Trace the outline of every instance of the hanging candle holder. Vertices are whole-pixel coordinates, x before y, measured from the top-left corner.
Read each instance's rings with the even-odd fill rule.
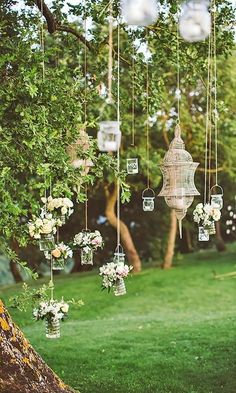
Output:
[[[55,239],[53,234],[51,233],[49,234],[41,234],[41,239],[39,241],[39,245],[40,251],[50,251],[54,249],[55,245]]]
[[[127,161],[127,173],[130,174],[138,174],[139,170],[138,165],[138,158],[128,158]]]
[[[205,226],[205,228],[207,231],[209,235],[213,235],[216,234],[216,230],[215,223],[213,220],[209,226]]]
[[[65,260],[62,256],[62,258],[52,258],[52,269],[55,270],[64,270],[65,266]]]
[[[202,226],[197,229],[199,229],[198,240],[202,242],[206,242],[209,241],[209,233],[207,229],[206,229]]]
[[[121,14],[124,19],[126,24],[130,25],[141,26],[147,26],[151,24],[155,23],[158,17],[158,8],[156,0],[121,0]]]
[[[210,191],[211,199],[211,205],[213,208],[221,210],[223,207],[223,188],[217,184],[213,186]],[[213,193],[214,191],[214,195]]]
[[[209,1],[205,0],[191,0],[187,2],[183,7],[179,22],[179,28],[180,34],[183,38],[185,40],[189,42],[196,42],[201,41],[205,39],[210,35],[211,31],[211,16],[208,10]]]
[[[85,247],[87,248],[82,248],[81,251],[81,265],[93,265],[93,249],[91,248]]]
[[[114,295],[117,296],[122,296],[126,294],[127,292],[124,279],[122,278],[117,281],[117,282],[114,286],[113,291],[114,289]]]
[[[100,151],[105,152],[115,152],[119,150],[121,142],[120,122],[116,121],[103,121],[101,122],[100,123],[100,129],[97,136],[98,140],[98,147]]]
[[[115,250],[113,258],[113,262],[117,264],[122,263],[124,264],[125,262],[125,255],[123,247],[120,245],[118,245]]]
[[[60,337],[60,320],[58,319],[49,319],[49,318],[45,320],[46,336],[46,338],[53,339],[61,338]]]
[[[195,195],[200,195],[195,186],[194,181],[194,174],[199,163],[194,162],[190,154],[185,150],[185,146],[181,136],[181,130],[178,124],[175,129],[175,136],[173,140],[170,144],[169,149],[165,155],[163,162],[160,168],[163,176],[163,184],[162,189],[158,196],[164,197],[168,206],[175,211],[179,224],[180,239],[182,237],[182,221],[186,215],[188,209],[193,202]]]
[[[146,188],[142,193],[143,205],[143,211],[153,211],[155,206],[155,194],[154,190],[150,188]]]

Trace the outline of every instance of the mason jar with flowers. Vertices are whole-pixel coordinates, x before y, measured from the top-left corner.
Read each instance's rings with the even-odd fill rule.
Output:
[[[199,226],[199,241],[208,241],[209,239],[209,235],[212,235],[216,233],[215,226],[215,222],[219,221],[221,217],[221,212],[219,209],[212,207],[209,203],[203,204],[204,203],[199,203],[196,207],[193,213],[194,222],[196,222]]]
[[[45,210],[51,213],[52,213],[54,218],[58,219],[58,226],[64,225],[66,223],[66,219],[70,217],[74,210],[73,209],[74,204],[73,203],[69,198],[54,198],[51,196],[47,197],[49,198],[41,198],[41,199],[45,206]]]
[[[70,247],[65,244],[62,242],[57,244],[56,244],[54,249],[50,252],[46,251],[45,254],[46,259],[51,260],[52,260],[52,269],[55,270],[62,270],[65,268],[65,264],[68,258],[72,258],[73,254],[73,252]]]
[[[107,289],[109,293],[111,289],[113,289],[115,296],[121,296],[126,294],[126,289],[124,279],[128,277],[129,274],[133,267],[127,265],[123,263],[117,263],[111,262],[104,265],[99,269],[100,271],[99,275],[102,277],[102,289]]]
[[[54,234],[55,236],[56,231],[57,221],[53,218],[52,214],[43,212],[40,217],[35,217],[34,215],[32,219],[28,224],[29,234],[31,238],[32,238],[39,241],[39,246],[41,251],[49,251],[53,249],[55,245]]]
[[[101,234],[97,229],[93,232],[92,232],[88,230],[83,230],[83,231],[75,235],[73,245],[78,246],[81,251],[81,264],[84,265],[93,265],[93,258],[94,252],[103,247],[103,240]]]
[[[68,314],[69,306],[63,299],[60,301],[52,300],[39,303],[39,306],[33,310],[33,315],[36,321],[41,320],[45,320],[46,326],[46,337],[51,339],[60,338],[60,321],[64,321]]]

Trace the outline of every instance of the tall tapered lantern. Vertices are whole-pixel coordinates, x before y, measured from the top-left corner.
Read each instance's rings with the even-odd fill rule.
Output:
[[[179,222],[180,238],[182,238],[182,221],[186,215],[188,209],[193,202],[195,195],[200,195],[195,186],[194,179],[194,174],[199,163],[193,161],[192,156],[185,150],[185,146],[181,136],[181,130],[179,125],[177,125],[175,131],[175,136],[170,145],[169,149],[165,155],[161,168],[163,179],[163,186],[161,191],[158,196],[164,197],[168,206],[175,211],[177,218]]]

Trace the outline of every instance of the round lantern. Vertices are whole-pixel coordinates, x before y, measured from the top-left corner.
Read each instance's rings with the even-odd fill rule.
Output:
[[[190,154],[185,150],[185,146],[181,136],[181,130],[179,125],[177,125],[175,131],[175,136],[170,145],[169,149],[165,155],[163,162],[160,168],[163,176],[163,186],[161,191],[158,196],[164,197],[167,204],[171,209],[175,210],[176,216],[179,222],[180,236],[182,239],[182,227],[181,223],[187,212],[187,210],[193,202],[195,195],[200,195],[195,186],[194,181],[194,174],[199,163],[194,162]]]
[[[205,0],[190,0],[183,6],[182,13],[180,17],[179,24],[179,29],[180,33],[184,40],[190,42],[194,42],[201,41],[205,39],[210,35],[211,31],[211,16],[208,10],[209,1]]]
[[[211,189],[211,206],[214,208],[221,210],[223,207],[223,191],[222,187],[217,184],[218,185],[214,185]],[[213,193],[214,191],[214,195]]]
[[[116,121],[103,121],[101,122],[100,123],[100,129],[97,136],[98,140],[98,147],[100,151],[109,152],[113,152],[118,151],[119,147],[120,149],[121,139],[120,122]]]
[[[158,8],[156,0],[121,0],[121,12],[126,24],[130,25],[143,26],[147,26],[154,23],[158,17]]]

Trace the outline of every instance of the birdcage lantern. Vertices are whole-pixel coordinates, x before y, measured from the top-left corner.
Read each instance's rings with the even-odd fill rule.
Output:
[[[158,6],[156,0],[121,0],[121,13],[124,20],[126,24],[130,25],[143,26],[147,26],[153,23],[157,20],[158,16]]]
[[[104,121],[100,122],[100,128],[98,132],[98,147],[100,151],[105,152],[114,152],[119,150],[121,142],[120,122],[116,121]]]
[[[128,158],[127,161],[127,173],[130,174],[138,174],[139,170],[138,163],[138,158]]]
[[[155,194],[154,190],[150,188],[146,188],[143,192],[142,194],[143,206],[143,211],[153,211],[155,207]]]
[[[125,264],[125,254],[122,246],[119,244],[116,248],[114,253],[113,260],[114,263],[118,264],[122,263]]]
[[[211,16],[208,9],[209,4],[209,0],[191,0],[186,2],[183,6],[182,11],[179,22],[179,29],[180,33],[184,40],[191,42],[196,42],[201,41],[205,39],[210,35],[211,29]]]
[[[214,208],[221,210],[223,207],[223,188],[217,184],[211,188],[211,193],[210,191],[211,197],[211,206]]]
[[[200,195],[195,186],[194,179],[194,174],[199,163],[194,162],[190,154],[185,150],[185,146],[181,136],[181,130],[178,124],[175,129],[175,136],[170,145],[169,149],[165,155],[162,165],[160,167],[163,177],[163,185],[161,191],[158,196],[160,197],[164,197],[168,206],[175,211],[179,224],[180,236],[182,239],[182,222],[187,212],[187,210],[193,202],[195,195]]]

